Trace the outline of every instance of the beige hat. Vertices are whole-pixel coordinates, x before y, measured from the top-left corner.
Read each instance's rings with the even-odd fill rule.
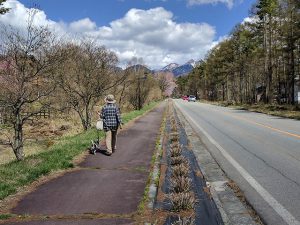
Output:
[[[105,99],[106,103],[115,103],[116,102],[113,95],[110,94],[106,96]]]

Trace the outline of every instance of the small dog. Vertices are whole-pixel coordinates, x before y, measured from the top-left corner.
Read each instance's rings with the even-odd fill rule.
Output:
[[[92,145],[89,149],[90,154],[94,154],[95,155],[97,151],[100,151],[100,147],[99,140],[92,140],[91,143],[92,141]]]

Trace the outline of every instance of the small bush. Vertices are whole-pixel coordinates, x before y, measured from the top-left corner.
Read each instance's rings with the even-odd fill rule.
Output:
[[[183,163],[178,165],[172,166],[172,176],[174,177],[178,177],[183,176],[187,177],[189,172],[189,166],[190,165],[186,164]]]
[[[195,223],[195,219],[193,217],[181,218],[180,215],[178,220],[179,221],[177,221],[171,224],[174,225],[194,225]]]
[[[170,148],[178,148],[183,146],[179,144],[181,143],[175,142],[170,144]]]
[[[171,202],[172,206],[172,210],[178,212],[183,210],[187,210],[194,209],[195,203],[196,205],[196,200],[194,196],[191,192],[186,192],[188,193],[170,193],[168,197]]]
[[[170,141],[173,142],[178,142],[179,140],[179,134],[176,132],[172,132],[174,133],[170,133]]]
[[[177,156],[179,157],[171,157],[171,164],[172,166],[182,164],[188,164],[188,163],[187,159],[182,156]]]
[[[183,176],[178,176],[176,177],[172,177],[170,180],[171,188],[172,192],[176,193],[180,193],[189,192],[191,190],[192,180],[190,178]]]
[[[175,146],[177,147],[172,147],[170,150],[171,157],[177,157],[181,155],[182,153],[182,148],[179,146]]]
[[[171,124],[171,131],[173,132],[177,132],[177,128],[176,123],[175,124]]]

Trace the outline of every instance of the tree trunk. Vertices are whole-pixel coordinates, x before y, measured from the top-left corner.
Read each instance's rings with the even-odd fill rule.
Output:
[[[85,130],[86,130],[91,127],[91,113],[89,109],[89,103],[88,103],[85,108],[85,124],[86,122]]]
[[[292,48],[291,50],[289,58],[289,73],[288,71],[289,83],[288,81],[289,85],[288,87],[289,89],[289,104],[290,102],[293,106],[295,103],[295,77],[294,60],[294,53]]]
[[[16,121],[14,127],[15,133],[13,143],[12,145],[14,153],[18,161],[20,161],[24,159],[23,141],[23,123],[19,113],[16,113]]]

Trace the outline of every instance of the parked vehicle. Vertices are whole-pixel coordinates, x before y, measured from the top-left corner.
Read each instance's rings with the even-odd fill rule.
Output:
[[[190,98],[187,96],[182,96],[183,101],[184,100],[188,100]]]
[[[188,98],[188,101],[191,102],[191,101],[195,102],[196,101],[196,97],[194,95],[190,95]]]

